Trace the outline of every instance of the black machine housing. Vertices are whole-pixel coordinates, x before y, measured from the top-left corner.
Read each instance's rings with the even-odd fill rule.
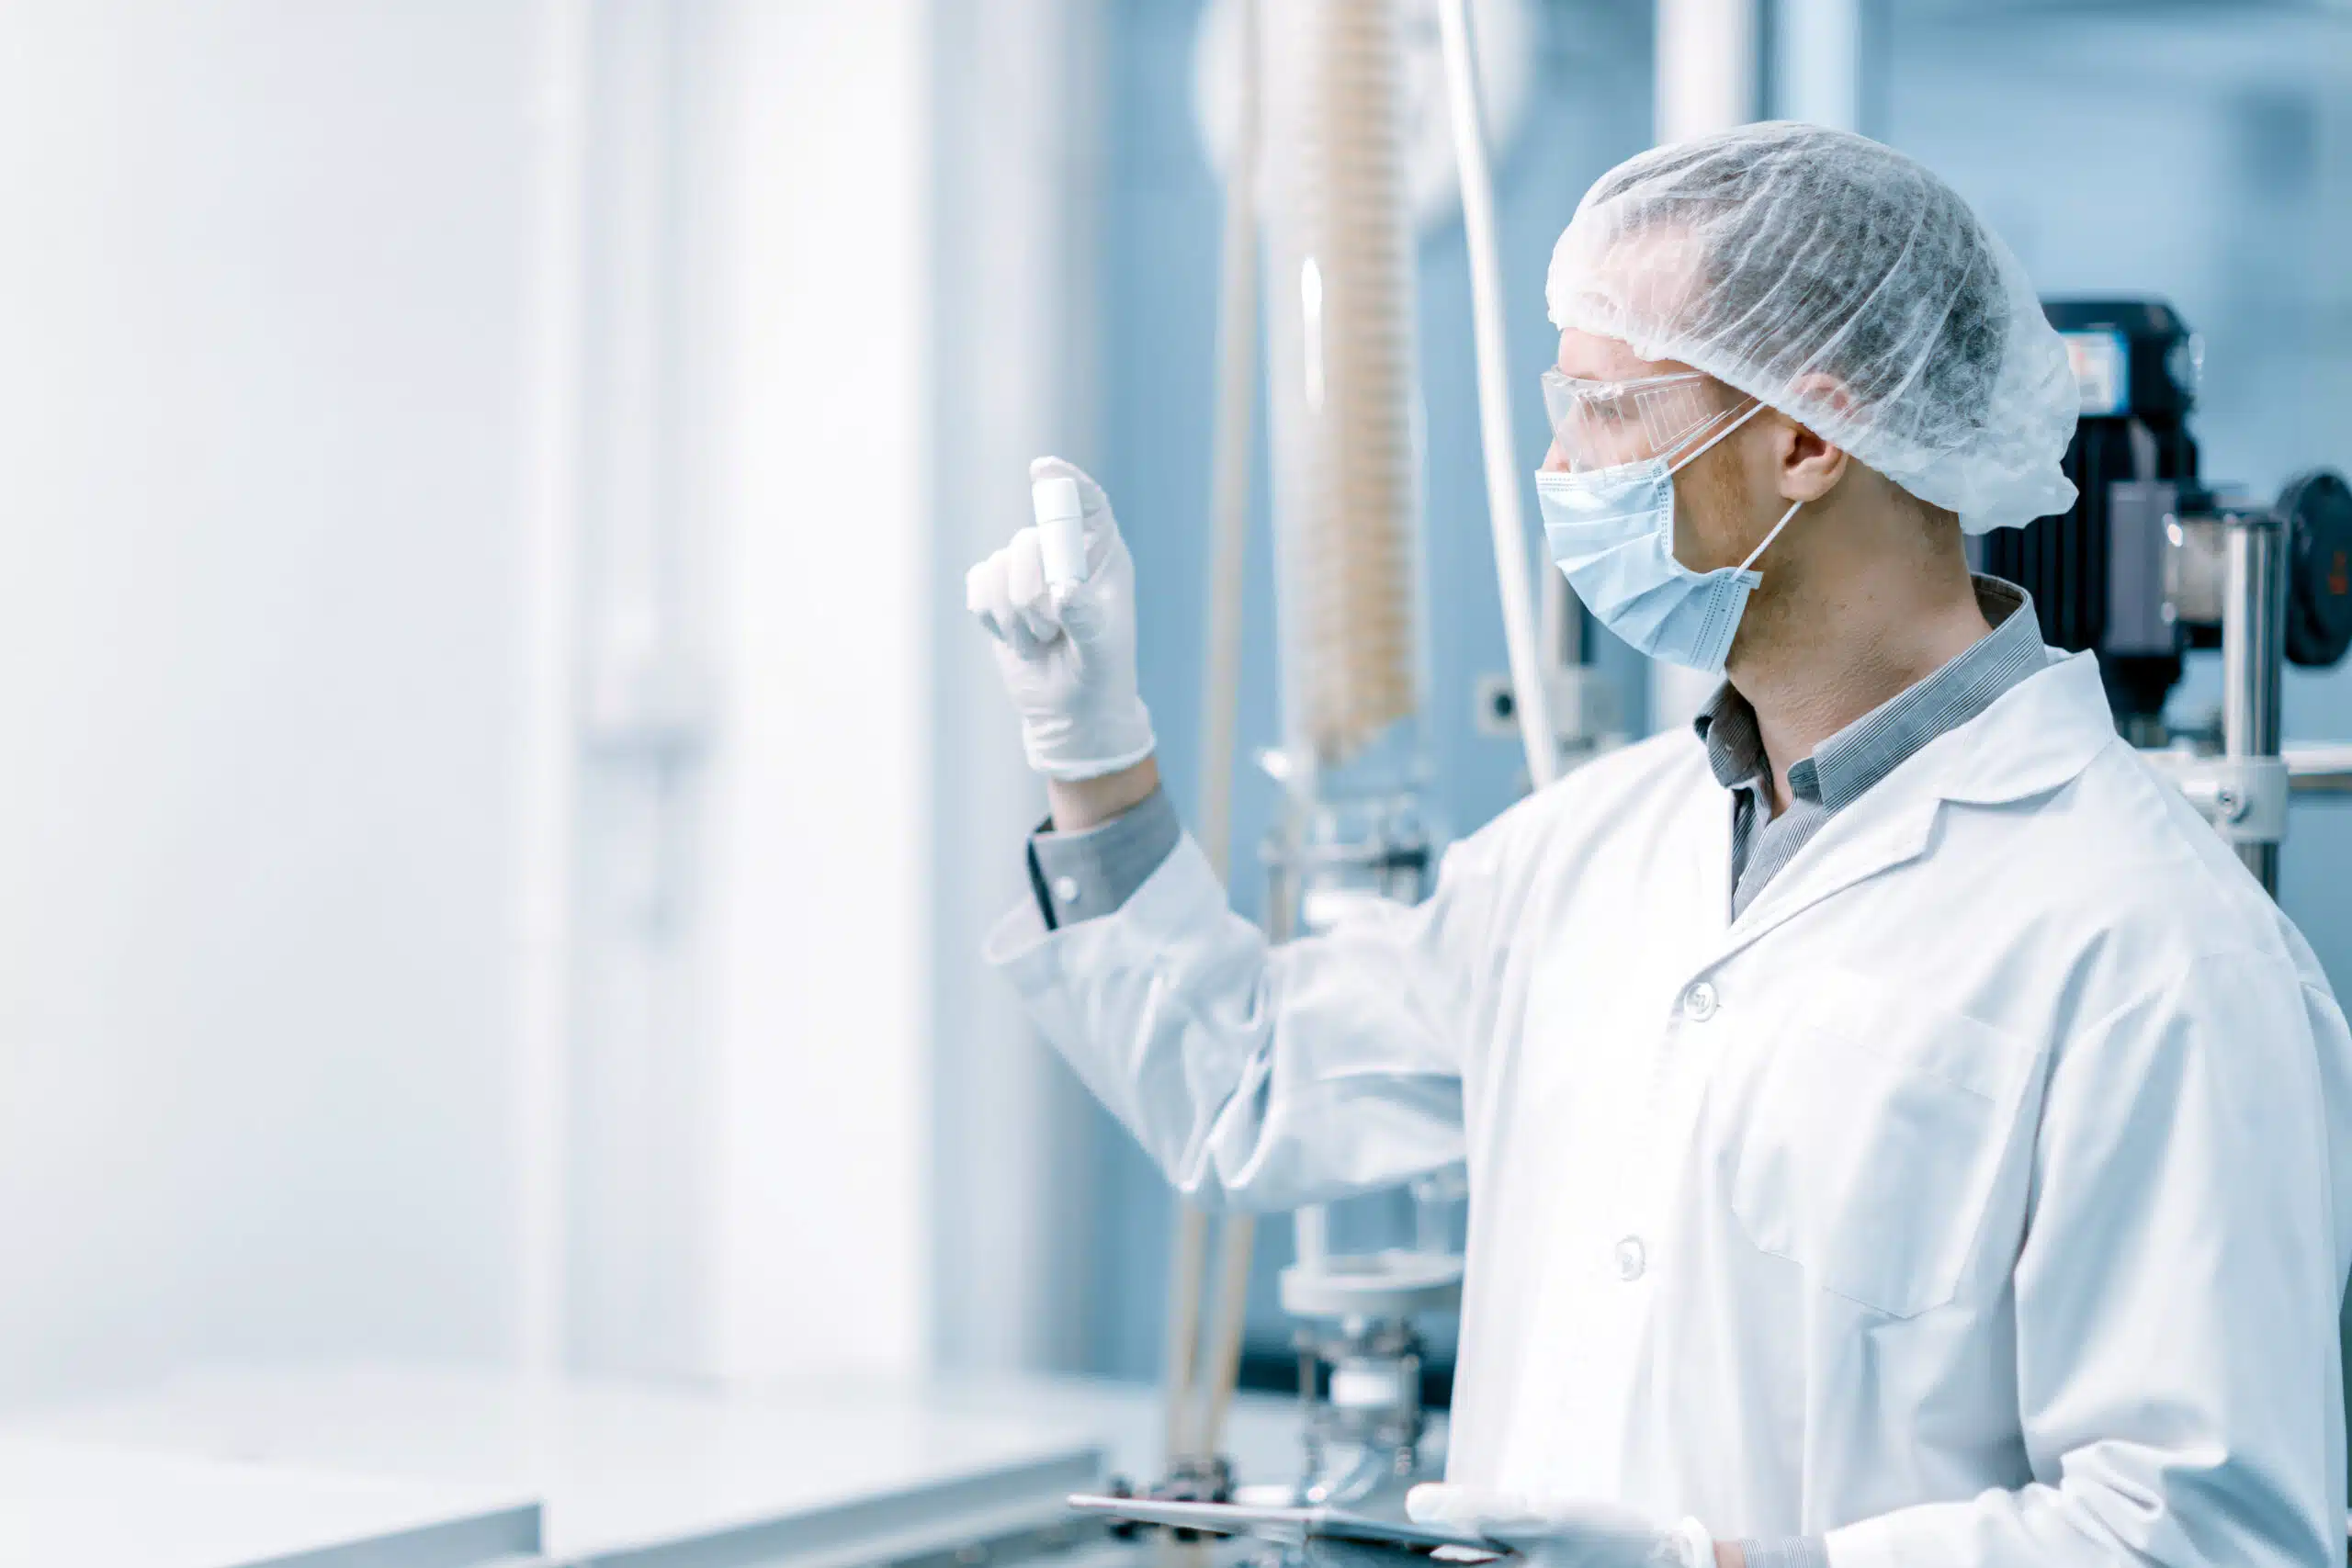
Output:
[[[2199,343],[2168,304],[2156,299],[2055,299],[2043,302],[2046,316],[2066,340],[2085,406],[2064,464],[2079,494],[2071,511],[1971,540],[1977,569],[2019,584],[2032,593],[2045,642],[2066,649],[2096,651],[2118,724],[2137,741],[2159,741],[2164,706],[2190,649],[2218,647],[2221,627],[2180,594],[2183,551],[2194,551],[2197,520],[2260,504],[2207,489],[2187,418],[2196,403]],[[2289,536],[2285,647],[2289,661],[2304,666],[2333,666],[2352,642],[2352,491],[2335,473],[2321,468],[2298,477],[2265,509],[2277,514]]]

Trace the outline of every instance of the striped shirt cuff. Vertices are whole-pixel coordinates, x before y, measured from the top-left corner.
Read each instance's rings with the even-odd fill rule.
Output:
[[[1048,931],[1118,909],[1155,873],[1181,840],[1182,826],[1164,789],[1155,789],[1148,797],[1110,821],[1079,832],[1052,832],[1043,826],[1032,834],[1028,845],[1028,870],[1041,916]]]
[[[1737,1543],[1747,1568],[1830,1568],[1825,1540],[1817,1537],[1791,1537],[1770,1540],[1743,1540]]]

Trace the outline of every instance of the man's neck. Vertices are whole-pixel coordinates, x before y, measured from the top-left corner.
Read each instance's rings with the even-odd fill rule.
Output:
[[[1837,733],[1951,661],[1990,630],[1963,565],[1921,572],[1914,561],[1903,571],[1844,571],[1837,581],[1812,583],[1794,602],[1778,605],[1758,627],[1759,646],[1743,649],[1729,679],[1756,712],[1760,739],[1770,765],[1775,816],[1792,800],[1787,770]]]

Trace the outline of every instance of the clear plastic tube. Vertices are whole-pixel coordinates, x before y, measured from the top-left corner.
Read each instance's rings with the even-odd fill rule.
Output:
[[[1503,340],[1503,312],[1492,196],[1465,0],[1440,0],[1440,18],[1470,263],[1483,451],[1492,533],[1514,699],[1532,788],[1541,789],[1558,777],[1559,761],[1543,671],[1550,665],[1540,650],[1529,587],[1531,572],[1520,503],[1521,474],[1511,431],[1508,361]],[[1565,594],[1553,618],[1566,624]],[[1555,642],[1551,659],[1559,660],[1565,651]]]
[[[1415,427],[1414,265],[1405,187],[1404,93],[1400,20],[1395,0],[1292,0],[1266,15],[1264,94],[1268,151],[1267,314],[1285,745],[1294,791],[1325,802],[1414,791],[1428,778],[1421,598],[1421,505]]]

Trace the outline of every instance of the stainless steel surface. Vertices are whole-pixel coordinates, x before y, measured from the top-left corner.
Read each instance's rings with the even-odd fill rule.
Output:
[[[2100,649],[2104,655],[2170,655],[2177,650],[2177,612],[2167,592],[2177,550],[2169,536],[2177,530],[2177,487],[2168,480],[2119,480],[2109,485],[2109,552],[2107,627]]]
[[[1035,1563],[1041,1568],[1077,1568],[1104,1557],[1108,1549],[1121,1545],[1102,1523],[1090,1518],[1067,1517],[1012,1530],[1003,1534],[862,1564],[860,1568],[1007,1568],[1015,1563]]]
[[[2218,518],[2199,516],[2175,518],[2167,527],[2165,569],[2165,599],[2177,622],[2191,625],[2214,626],[2222,621],[2227,599],[2227,526]]]
[[[1301,1540],[1311,1537],[1413,1548],[1461,1548],[1477,1551],[1495,1551],[1498,1544],[1477,1534],[1383,1518],[1328,1506],[1255,1506],[1234,1504],[1168,1502],[1092,1495],[1075,1495],[1068,1502],[1078,1513],[1188,1528],[1221,1534],[1263,1534],[1272,1539]]]
[[[2290,784],[2289,764],[2281,758],[2258,756],[2235,758],[2177,750],[2143,751],[2147,760],[2164,773],[2224,840],[2240,849],[2277,845],[2285,836]]]
[[[2283,532],[2276,519],[2263,513],[2228,518],[2226,614],[2223,618],[2223,725],[2225,755],[2234,760],[2275,756],[2279,751],[2280,672],[2283,658],[2285,556]],[[2240,842],[2237,853],[2268,892],[2278,891],[2278,848],[2276,842]]]

